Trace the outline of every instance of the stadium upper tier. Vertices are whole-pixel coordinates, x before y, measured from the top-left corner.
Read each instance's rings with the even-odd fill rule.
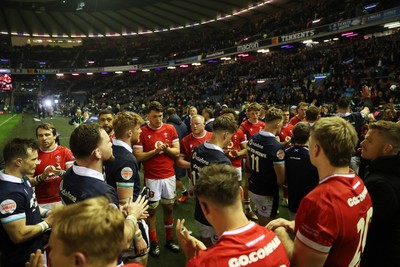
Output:
[[[164,62],[178,61],[185,58],[212,53],[224,49],[261,40],[269,39],[286,34],[314,28],[331,23],[387,9],[394,5],[393,1],[383,1],[377,2],[372,0],[364,1],[362,5],[356,1],[312,0],[291,5],[281,11],[272,14],[258,15],[253,18],[244,20],[238,18],[228,23],[224,23],[217,28],[193,28],[193,33],[180,35],[162,34],[139,35],[134,37],[97,38],[84,38],[81,46],[66,49],[58,47],[29,45],[21,46],[12,46],[8,43],[1,45],[0,58],[6,60],[1,66],[16,69],[25,69],[29,68],[40,69],[85,68],[159,63]]]

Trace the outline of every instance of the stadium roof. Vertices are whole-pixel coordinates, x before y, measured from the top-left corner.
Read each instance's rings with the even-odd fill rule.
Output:
[[[289,6],[296,3],[306,2],[307,0],[296,1],[292,0],[274,0],[270,1],[254,0],[40,0],[2,0],[0,18],[0,34],[7,34],[25,36],[56,37],[70,37],[125,36],[157,32],[172,31],[178,33],[184,33],[193,32],[193,26],[219,28],[228,26],[233,20],[240,21],[250,20],[256,16],[272,14]]]

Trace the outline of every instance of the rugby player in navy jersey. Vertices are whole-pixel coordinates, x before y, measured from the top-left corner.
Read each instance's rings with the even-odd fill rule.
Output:
[[[52,221],[51,217],[41,220],[48,214],[47,210],[41,209],[38,205],[34,191],[28,177],[34,174],[36,167],[39,163],[38,158],[38,146],[35,140],[15,138],[6,144],[3,151],[3,155],[5,162],[5,169],[0,171],[0,219],[1,223],[0,230],[0,250],[2,251],[0,265],[6,267],[10,266],[23,267],[29,258],[30,253],[43,249],[42,238],[42,233],[48,229],[52,225]]]
[[[249,183],[250,199],[254,202],[257,209],[259,224],[264,226],[277,215],[279,200],[279,185],[283,184],[285,180],[285,168],[284,161],[285,153],[281,144],[277,139],[277,135],[282,125],[282,110],[275,108],[271,108],[266,112],[265,121],[265,128],[258,133],[254,134],[249,140],[247,146],[247,163],[250,168],[250,179]]]
[[[106,131],[97,124],[81,124],[73,131],[70,137],[70,148],[76,159],[75,164],[66,172],[60,185],[60,194],[64,203],[68,205],[74,203],[82,201],[86,199],[101,196],[106,196],[115,208],[119,207],[119,201],[117,193],[115,189],[104,181],[103,170],[103,164],[114,160],[111,141]],[[134,203],[128,203],[121,208],[125,208],[132,205],[136,207],[132,214],[128,214],[125,226],[131,230],[125,233],[127,240],[135,237],[141,235],[137,221],[142,218],[146,218],[145,210],[147,210],[147,200],[139,196]]]
[[[211,139],[195,147],[192,153],[190,161],[191,177],[193,185],[195,185],[196,181],[199,177],[199,173],[202,168],[211,164],[219,164],[232,165],[230,160],[223,151],[231,140],[232,136],[237,128],[237,123],[229,118],[221,116],[216,119],[213,124],[213,131]],[[217,242],[214,229],[205,217],[197,200],[196,202],[195,211],[195,217],[201,236],[202,242],[208,247]]]
[[[288,189],[288,206],[290,219],[294,220],[302,198],[318,185],[319,181],[317,169],[311,164],[308,145],[310,133],[310,124],[307,122],[299,122],[294,126],[292,139],[295,145],[285,150],[285,166]],[[312,106],[308,109],[310,110]]]
[[[116,138],[112,140],[113,144],[112,148],[115,159],[105,165],[106,180],[109,185],[116,189],[118,196],[120,205],[125,205],[132,197],[135,201],[140,193],[140,178],[138,164],[136,159],[132,152],[132,146],[137,143],[140,137],[141,129],[140,127],[144,121],[138,114],[128,111],[117,113],[113,123],[113,127]],[[147,259],[148,241],[146,235],[147,224],[143,221],[139,220],[138,223],[141,230],[141,235],[133,241],[134,248],[128,252],[125,252],[123,256],[146,265]]]

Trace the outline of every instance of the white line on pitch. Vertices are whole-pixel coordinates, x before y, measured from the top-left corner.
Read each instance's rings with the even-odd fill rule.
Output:
[[[14,117],[17,115],[15,113],[14,115],[2,123],[0,125],[1,126],[6,123]]]

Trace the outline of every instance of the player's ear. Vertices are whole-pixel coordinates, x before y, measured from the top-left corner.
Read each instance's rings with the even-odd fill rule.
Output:
[[[202,201],[200,201],[200,205],[203,212],[206,217],[209,213],[210,211],[210,210],[207,203]]]
[[[87,263],[87,259],[85,255],[83,253],[79,252],[75,252],[74,255],[74,266],[77,267],[84,267]]]
[[[101,153],[99,148],[97,148],[93,150],[92,155],[94,155],[95,158],[100,159],[101,157]]]
[[[240,198],[243,202],[244,196],[244,191],[241,185],[239,188],[240,192],[239,190],[240,196]]]

